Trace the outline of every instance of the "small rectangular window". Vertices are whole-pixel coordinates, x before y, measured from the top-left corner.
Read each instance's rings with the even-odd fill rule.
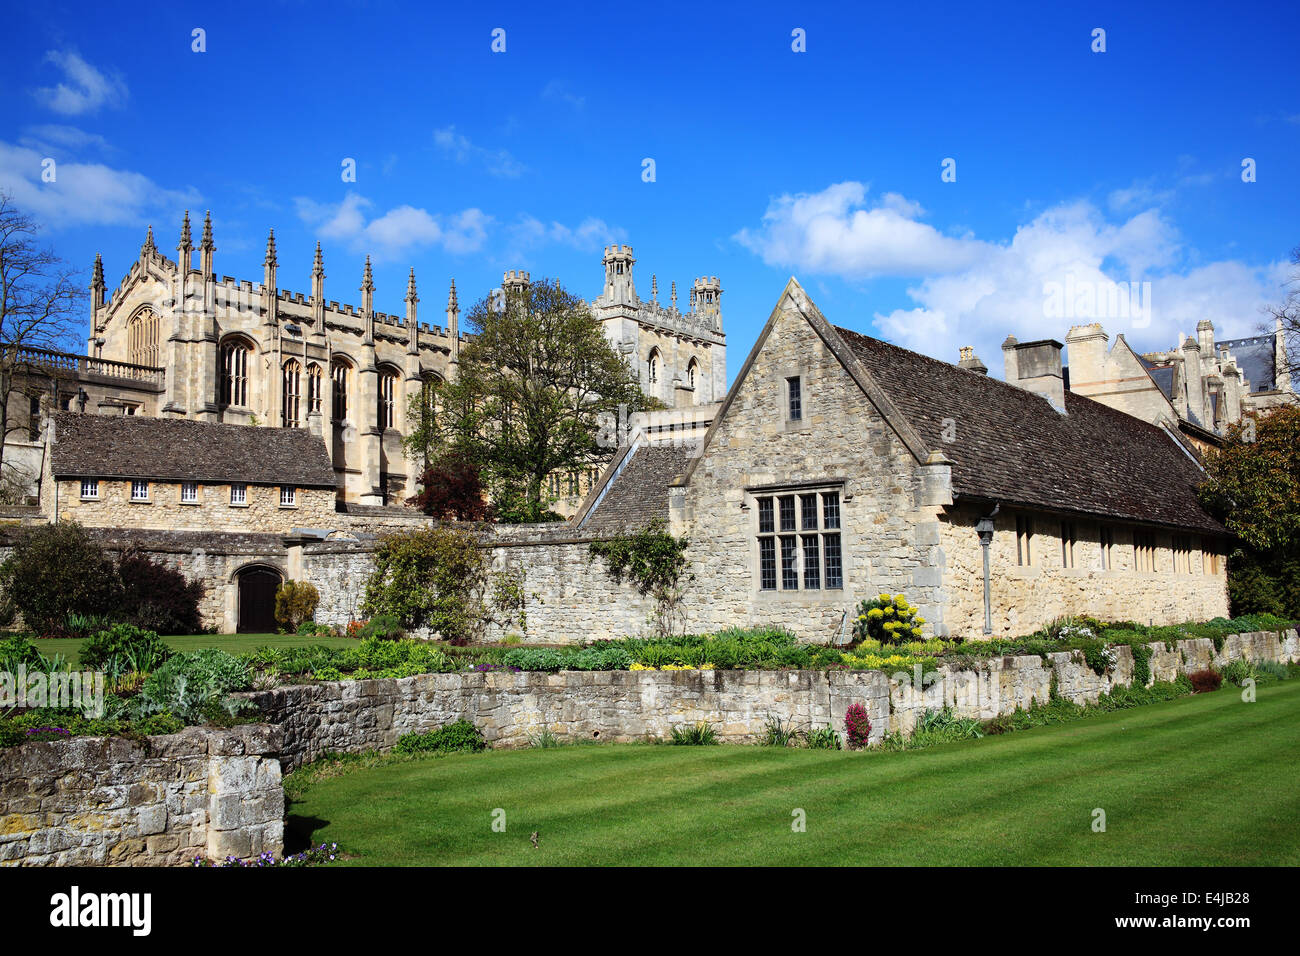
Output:
[[[818,529],[818,511],[816,494],[800,495],[801,513],[801,530],[808,531],[814,531]]]
[[[785,590],[797,590],[799,586],[797,537],[791,536],[781,536],[782,588]]]
[[[840,498],[838,492],[827,492],[822,494],[823,502],[823,529],[840,529]]]
[[[138,502],[149,500],[149,486],[147,481],[133,480],[131,486],[131,501]]]
[[[795,496],[789,496],[783,496],[779,499],[780,509],[780,530],[784,532],[796,530]]]
[[[197,484],[193,482],[183,482],[181,488],[180,499],[182,503],[196,503],[198,499],[197,488]]]
[[[1073,522],[1063,521],[1061,525],[1062,568],[1070,569],[1075,567],[1075,527]]]
[[[230,491],[230,501],[231,505],[245,505],[247,502],[247,486],[244,484],[232,484]]]
[[[99,484],[98,480],[92,479],[83,479],[81,482],[81,497],[87,499],[97,499],[99,496]]]
[[[777,582],[776,569],[776,562],[775,539],[771,537],[759,538],[760,556],[760,587],[764,590],[775,590]]]
[[[801,379],[797,376],[787,378],[788,407],[789,419],[794,422],[802,419],[802,406]]]
[[[292,507],[296,506],[296,488],[288,486],[282,486],[280,489],[280,507]]]
[[[841,545],[841,536],[837,534],[827,534],[822,537],[824,541],[825,587],[829,589],[841,589],[843,585],[843,579]]]
[[[1021,566],[1032,566],[1032,554],[1033,522],[1029,516],[1020,515],[1016,518],[1017,532],[1017,563]]]
[[[803,535],[802,541],[804,561],[804,585],[805,589],[813,590],[820,589],[820,547],[818,534]]]

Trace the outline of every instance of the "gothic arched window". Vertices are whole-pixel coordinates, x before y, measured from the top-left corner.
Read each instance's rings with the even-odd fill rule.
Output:
[[[659,374],[660,354],[657,349],[652,351],[649,357],[647,367],[647,373],[648,381],[651,385],[657,383]]]
[[[322,370],[320,364],[312,363],[307,366],[307,408],[308,414],[321,412],[322,399]]]
[[[158,349],[159,319],[156,313],[146,307],[138,312],[127,322],[129,363],[133,364],[154,367],[158,367]]]
[[[378,426],[381,432],[386,429],[395,427],[395,398],[397,391],[398,374],[390,369],[381,369],[379,377],[378,416]]]
[[[351,364],[343,359],[335,359],[331,366],[332,394],[332,417],[334,421],[339,422],[345,421],[348,417],[349,379],[351,371]]]
[[[286,427],[297,427],[300,423],[300,405],[301,367],[298,361],[294,359],[290,359],[284,364],[282,386],[282,424]]]
[[[223,361],[222,366],[222,404],[240,407],[248,407],[248,388],[250,360],[252,349],[251,345],[243,339],[231,339],[222,348]]]
[[[691,359],[687,367],[687,383],[691,389],[696,388],[697,382],[698,363],[695,359]]]

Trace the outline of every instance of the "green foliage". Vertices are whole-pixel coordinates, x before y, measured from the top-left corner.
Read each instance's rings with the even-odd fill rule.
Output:
[[[529,737],[529,746],[536,749],[552,749],[561,746],[559,739],[549,729],[543,728],[541,731]]]
[[[463,719],[426,733],[410,733],[402,735],[393,747],[394,752],[400,754],[425,754],[429,753],[442,754],[461,752],[473,753],[485,750],[487,745],[478,729],[469,721]]]
[[[406,636],[398,617],[393,614],[376,614],[362,627],[359,635],[361,639],[374,638],[385,640],[398,640]]]
[[[329,637],[334,636],[334,629],[326,625],[309,620],[303,620],[297,628],[296,633],[301,636],[314,637],[324,636]]]
[[[302,623],[311,619],[314,615],[319,599],[319,593],[315,586],[308,582],[286,580],[277,589],[275,597],[274,612],[275,619],[282,632],[296,632]]]
[[[186,634],[198,632],[201,620],[199,606],[204,593],[203,583],[188,581],[179,569],[157,562],[148,555],[130,549],[120,554],[116,567],[120,588],[120,596],[112,617],[142,628],[168,634]]]
[[[1222,447],[1208,451],[1205,462],[1206,478],[1198,492],[1202,503],[1253,550],[1265,554],[1300,550],[1300,406],[1282,406],[1263,416],[1250,415],[1230,428]]]
[[[407,629],[427,627],[451,643],[466,643],[480,636],[490,617],[483,598],[488,582],[487,559],[471,530],[442,526],[386,537],[375,551],[375,568],[366,584],[363,611],[368,614],[392,615]]]
[[[719,743],[715,729],[711,723],[705,722],[699,722],[691,726],[679,727],[672,727],[670,741],[671,745],[692,746],[715,745]]]
[[[1240,616],[1264,613],[1292,619],[1300,618],[1300,557],[1289,553],[1268,557],[1249,550],[1233,554],[1228,563],[1228,582],[1230,606],[1234,615]]]
[[[957,716],[950,708],[926,710],[918,719],[912,734],[906,737],[899,734],[887,734],[880,743],[883,749],[892,751],[921,749],[946,743],[981,738],[986,735],[981,721],[975,718]]]
[[[778,717],[770,715],[766,719],[763,743],[768,746],[788,747],[797,745],[799,737],[792,720],[784,722]]]
[[[618,438],[601,434],[606,421],[658,404],[644,397],[634,373],[608,340],[599,320],[592,316],[583,300],[544,278],[518,292],[511,290],[499,304],[486,299],[475,304],[466,315],[466,326],[475,336],[462,347],[456,378],[431,385],[414,416],[420,424],[406,441],[407,455],[423,463],[451,459],[477,466],[501,521],[554,520],[546,487],[550,474],[584,468],[609,458]]]
[[[215,649],[206,649],[193,652],[174,654],[146,678],[133,705],[136,714],[143,716],[165,712],[174,714],[190,724],[218,718],[222,711],[232,716],[248,704],[231,702],[227,696],[230,692],[249,689],[252,684],[252,669],[249,660]]]
[[[90,669],[103,671],[108,679],[113,680],[127,673],[144,673],[155,670],[172,656],[172,650],[155,632],[139,628],[133,625],[118,623],[96,634],[82,646],[80,654],[81,665]]]
[[[809,749],[819,749],[840,750],[844,748],[841,736],[833,727],[829,726],[811,729],[805,734],[805,741]]]
[[[694,575],[683,577],[687,564],[685,553],[689,543],[688,539],[675,537],[666,531],[663,520],[656,520],[637,532],[619,534],[590,544],[590,553],[603,559],[611,576],[620,583],[626,576],[642,596],[651,595],[656,601],[654,623],[656,632],[662,637],[674,634],[681,617],[681,604],[685,585]]]
[[[18,531],[13,553],[0,565],[0,621],[8,623],[19,613],[26,627],[43,636],[62,636],[70,614],[93,615],[107,614],[118,606],[121,592],[116,567],[96,541],[76,522],[62,521]]]
[[[892,595],[882,593],[874,597],[864,600],[859,604],[853,627],[855,643],[870,640],[889,645],[923,639],[925,619],[919,616],[917,609],[911,606],[902,594]]]

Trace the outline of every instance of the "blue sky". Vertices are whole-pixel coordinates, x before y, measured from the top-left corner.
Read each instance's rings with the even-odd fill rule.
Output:
[[[82,268],[101,250],[110,287],[126,272],[151,222],[160,248],[174,256],[182,210],[213,210],[217,273],[259,281],[267,228],[276,228],[282,287],[307,292],[314,242],[324,245],[328,298],[356,302],[365,253],[375,257],[378,310],[401,313],[407,268],[416,267],[423,320],[441,324],[448,282],[454,275],[463,303],[495,287],[508,267],[557,278],[588,299],[600,291],[602,246],[616,240],[635,246],[638,291],[676,279],[683,300],[694,276],[718,275],[733,378],[789,275],[796,275],[831,321],[953,361],[958,345],[972,344],[997,374],[1003,337],[1063,337],[1069,325],[1095,317],[1142,348],[1170,347],[1201,318],[1213,318],[1222,338],[1254,333],[1264,304],[1279,299],[1290,250],[1300,243],[1300,73],[1294,67],[1300,20],[1297,4],[1162,4],[866,5],[850,10],[792,4],[477,5],[468,12],[394,3],[264,3],[123,9],[61,3],[10,6],[8,55],[0,65],[0,185],[44,224],[56,251]],[[1050,282],[1098,293],[1064,316],[1048,307]],[[1105,291],[1132,282],[1139,314],[1107,311]],[[505,29],[506,52],[491,52],[493,28]],[[41,182],[43,159],[56,160],[56,182]],[[942,160],[955,159],[956,182],[941,182]],[[206,53],[192,51],[194,28],[206,30]],[[341,180],[344,159],[356,160],[356,183]],[[806,53],[791,50],[794,29],[806,31]],[[1241,181],[1245,158],[1255,160],[1256,182]],[[1105,29],[1105,52],[1092,52],[1094,28]],[[655,182],[643,182],[643,159],[655,160]]]

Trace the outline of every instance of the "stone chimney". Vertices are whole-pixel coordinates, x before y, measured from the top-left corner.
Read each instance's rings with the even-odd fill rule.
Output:
[[[975,353],[973,347],[969,346],[960,347],[960,355],[958,366],[982,374],[987,374],[988,368],[979,358]]]
[[[1073,326],[1066,335],[1066,343],[1068,350],[1071,390],[1080,390],[1083,395],[1088,393],[1082,390],[1106,379],[1106,365],[1108,354],[1108,336],[1100,323]]]
[[[1020,343],[1010,336],[1003,344],[1005,378],[1008,383],[1043,396],[1061,415],[1066,413],[1064,394],[1065,390],[1061,353],[1063,343],[1051,339]]]

